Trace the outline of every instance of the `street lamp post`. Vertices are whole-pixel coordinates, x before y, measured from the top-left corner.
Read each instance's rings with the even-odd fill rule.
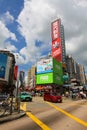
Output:
[[[18,89],[19,85],[19,73],[17,74],[17,78],[16,91],[16,101],[18,113],[20,113],[20,106],[19,93]],[[18,60],[18,55],[16,57]]]
[[[18,89],[19,85],[19,76],[18,75],[17,80],[16,93],[16,100],[18,113],[20,113],[20,106],[19,93]]]

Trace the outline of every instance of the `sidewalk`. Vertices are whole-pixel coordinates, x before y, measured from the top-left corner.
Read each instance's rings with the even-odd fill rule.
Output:
[[[6,122],[20,118],[26,115],[26,113],[24,111],[20,111],[20,113],[16,112],[15,112],[10,115],[6,115],[2,117],[0,117],[0,123],[2,123]]]

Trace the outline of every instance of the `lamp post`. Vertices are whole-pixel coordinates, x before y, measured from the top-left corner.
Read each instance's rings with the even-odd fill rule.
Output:
[[[10,114],[12,114],[12,110],[13,102],[13,72],[15,63],[14,59],[12,59],[12,63],[11,74],[12,78],[11,76],[11,105]]]
[[[19,93],[18,89],[19,85],[19,73],[17,74],[17,78],[16,91],[16,101],[18,113],[20,113],[20,106]],[[18,55],[16,57],[18,60]]]
[[[16,93],[16,100],[18,113],[20,113],[20,104],[19,93],[18,89],[19,85],[19,75],[17,76],[17,80]]]

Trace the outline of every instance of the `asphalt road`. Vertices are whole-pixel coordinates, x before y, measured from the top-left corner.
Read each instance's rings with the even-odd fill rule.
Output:
[[[41,97],[34,97],[32,102],[26,102],[28,103],[22,102],[21,105],[26,112],[26,116],[16,120],[2,124],[0,125],[0,129],[3,130],[37,130],[71,130],[87,130],[87,101],[85,100],[74,101],[68,100],[67,99],[63,100],[63,103],[52,103],[43,101],[43,98]]]

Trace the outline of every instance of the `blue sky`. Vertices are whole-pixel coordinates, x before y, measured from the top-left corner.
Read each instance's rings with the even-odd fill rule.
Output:
[[[16,64],[19,65],[19,70],[23,70],[27,73],[28,69],[37,62],[37,61],[41,56],[46,55],[50,52],[51,52],[51,22],[58,18],[61,18],[62,24],[64,25],[65,31],[65,36],[66,50],[67,54],[71,54],[74,59],[79,63],[85,66],[86,71],[87,69],[87,37],[87,26],[87,13],[86,15],[87,9],[87,1],[85,0],[62,0],[64,1],[58,0],[37,0],[39,1],[33,0],[0,0],[0,49],[5,49],[11,51],[15,56],[16,60]]]
[[[15,48],[14,48],[10,50],[8,46],[8,44],[4,44],[7,45],[3,47],[8,50],[9,50],[18,55],[19,51],[26,45],[24,37],[19,33],[18,28],[18,24],[16,20],[17,20],[18,16],[23,8],[24,4],[24,0],[16,0],[18,1],[12,0],[8,0],[10,1],[5,0],[1,0],[0,3],[0,17],[1,21],[5,24],[6,28],[16,36],[16,39],[13,40],[9,35],[3,42],[5,43],[9,43],[8,42],[12,44],[14,47],[15,45]],[[28,65],[25,64],[25,67],[23,64],[19,64],[19,63],[17,64],[21,67],[19,68],[20,70],[23,69],[26,71],[28,69]],[[16,47],[17,48],[17,49],[15,52]]]
[[[23,38],[22,36],[18,31],[17,29],[18,25],[17,21],[16,20],[18,16],[20,13],[20,12],[23,8],[23,0],[17,0],[15,3],[15,0],[11,0],[7,1],[5,0],[1,0],[0,6],[0,10],[1,18],[3,18],[3,19],[6,23],[6,27],[12,32],[16,35],[17,41],[13,41],[12,39],[8,37],[6,40],[6,42],[9,41],[18,48],[19,51],[25,44],[24,36]],[[13,21],[10,22],[9,20],[12,20],[10,19],[9,18],[10,15],[13,17]],[[6,14],[9,15],[9,16],[6,17],[6,20],[5,18]]]

